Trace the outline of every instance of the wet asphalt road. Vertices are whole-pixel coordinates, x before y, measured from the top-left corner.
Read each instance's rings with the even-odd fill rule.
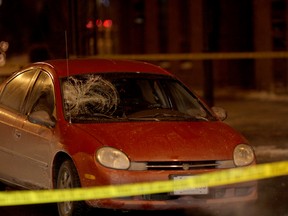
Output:
[[[215,105],[223,107],[228,111],[228,118],[225,122],[229,124],[242,133],[250,142],[254,146],[258,161],[258,163],[264,163],[276,161],[287,160],[288,156],[288,100],[281,101],[261,100],[216,100]],[[248,216],[252,215],[271,216],[288,216],[288,207],[287,203],[288,197],[288,176],[259,180],[259,185],[258,200],[254,203],[243,207],[238,205],[228,206],[224,203],[220,209],[211,211],[204,209],[181,211],[153,211],[149,212],[137,211],[128,212],[96,210],[92,210],[88,215],[100,215],[147,216],[163,216],[174,215],[192,216],[196,215],[203,216],[232,215],[239,216],[243,215]],[[46,216],[57,215],[56,204],[46,204],[44,205],[32,205],[24,206],[0,207],[0,215],[7,216],[11,215],[24,216]]]

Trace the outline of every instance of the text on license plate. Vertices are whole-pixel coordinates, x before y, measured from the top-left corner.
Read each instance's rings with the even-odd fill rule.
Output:
[[[192,188],[181,190],[175,190],[171,193],[174,195],[203,195],[208,194],[209,190],[208,192],[208,187],[204,186],[202,187]],[[172,179],[175,180],[179,180],[187,178],[191,178],[191,176],[173,176]]]

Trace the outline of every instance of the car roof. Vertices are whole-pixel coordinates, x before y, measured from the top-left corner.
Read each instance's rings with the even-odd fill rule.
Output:
[[[127,60],[119,60],[105,59],[89,58],[87,59],[68,59],[49,60],[44,63],[49,65],[54,68],[56,72],[59,77],[64,77],[72,75],[92,73],[119,72],[143,72],[148,73],[159,74],[172,75],[162,68],[158,66],[146,62]]]

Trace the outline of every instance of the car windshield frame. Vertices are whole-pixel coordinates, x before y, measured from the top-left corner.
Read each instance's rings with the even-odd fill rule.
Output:
[[[109,72],[104,73],[97,73],[81,74],[60,78],[62,97],[63,109],[64,115],[66,120],[72,123],[111,122],[140,121],[213,121],[217,120],[197,96],[180,81],[171,76],[158,74],[131,72]]]

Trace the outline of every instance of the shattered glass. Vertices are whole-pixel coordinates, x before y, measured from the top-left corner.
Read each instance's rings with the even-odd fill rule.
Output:
[[[67,78],[63,85],[64,101],[65,109],[67,113],[70,117],[74,117],[80,115],[93,115],[97,113],[108,115],[112,115],[115,111],[119,102],[119,97],[117,91],[112,83],[104,79],[100,76],[92,74],[89,74],[84,77],[82,76],[77,78],[72,76]]]

